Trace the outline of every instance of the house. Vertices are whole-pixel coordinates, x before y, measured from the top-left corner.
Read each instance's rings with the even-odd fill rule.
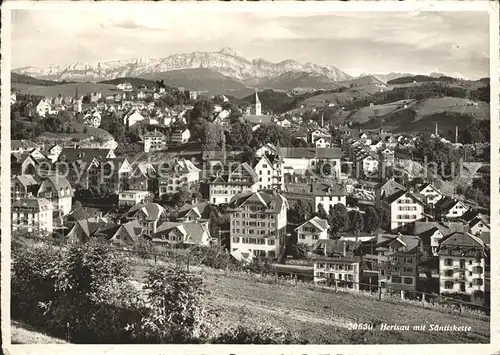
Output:
[[[425,197],[424,202],[430,206],[434,206],[442,199],[444,195],[435,187],[430,183],[425,183],[418,187],[417,192],[421,195]]]
[[[209,183],[209,201],[214,204],[229,203],[232,198],[237,195],[243,193],[256,192],[258,188],[258,175],[251,166],[246,163],[241,163],[232,171],[228,175],[217,173],[215,177],[212,177]]]
[[[101,239],[106,241],[112,245],[120,247],[129,246],[135,244],[144,233],[144,229],[140,221],[134,220],[121,224],[108,224],[104,226],[99,227],[94,234],[94,238]]]
[[[102,93],[100,92],[91,92],[90,95],[90,102],[93,103],[97,102],[98,100],[102,98]]]
[[[314,198],[315,212],[319,212],[319,205],[321,204],[326,212],[326,213],[337,204],[341,203],[346,206],[347,205],[346,201],[347,193],[345,187],[339,184],[312,183],[312,194]]]
[[[414,221],[409,229],[409,234],[418,236],[422,242],[422,251],[427,255],[437,256],[437,252],[440,242],[444,237],[456,232],[465,232],[466,228],[465,224],[460,222],[442,222],[434,221],[430,222],[420,221]]]
[[[255,157],[259,158],[265,155],[275,155],[277,154],[277,150],[275,146],[271,143],[266,143],[258,149],[257,149],[255,153]]]
[[[51,113],[51,107],[50,100],[43,98],[38,103],[36,107],[36,111],[39,116],[41,117],[45,117],[46,115]]]
[[[133,90],[133,86],[128,82],[124,82],[117,85],[117,89],[123,91],[131,91]]]
[[[17,175],[11,178],[11,204],[18,200],[22,198],[27,198],[27,197],[36,195],[38,188],[38,183],[32,175]]]
[[[171,167],[163,168],[158,170],[158,179],[159,195],[160,197],[165,194],[172,194],[177,192],[183,188],[189,188],[193,185],[198,183],[200,179],[200,174],[201,170],[194,165],[190,160],[182,159],[173,163]]]
[[[289,128],[291,127],[291,123],[288,119],[284,118],[282,119],[277,121],[276,124],[281,127],[285,128]]]
[[[284,243],[286,236],[288,202],[286,198],[275,191],[271,193],[261,191],[259,192],[249,192],[236,195],[231,199],[228,210],[230,214],[230,251],[240,250],[243,253],[249,252],[258,257],[263,256],[274,258],[278,256],[284,247]]]
[[[63,150],[63,147],[57,144],[53,144],[48,150],[47,158],[53,163],[57,161],[59,158],[59,156]]]
[[[106,220],[100,218],[96,219],[85,219],[77,220],[65,238],[68,243],[84,243],[91,240],[94,236],[94,233],[100,228],[109,224]]]
[[[361,163],[361,168],[364,175],[373,177],[379,171],[379,167],[380,163],[377,154],[372,152],[367,152],[369,153],[363,154],[356,160]]]
[[[144,152],[156,151],[164,149],[166,146],[166,137],[161,133],[156,130],[154,131],[148,132],[143,136],[144,148]]]
[[[128,220],[137,220],[139,224],[144,230],[147,235],[151,235],[155,233],[160,223],[164,220],[166,212],[164,208],[160,204],[153,203],[147,202],[149,203],[141,203],[131,207],[129,211],[125,214],[124,218]]]
[[[124,123],[129,127],[131,127],[137,123],[145,120],[145,117],[142,115],[136,110],[135,111],[128,116],[129,117],[125,116],[124,119]]]
[[[119,197],[118,204],[118,208],[130,207],[135,205],[152,201],[153,194],[148,191],[132,190],[126,191],[121,191],[118,196]]]
[[[468,222],[469,231],[472,235],[479,236],[480,236],[485,233],[490,233],[490,225],[480,218],[477,217]]]
[[[401,190],[388,197],[386,202],[389,206],[391,213],[391,222],[390,226],[391,230],[404,230],[409,223],[419,220],[423,217],[424,209],[424,203],[414,195],[405,190]]]
[[[52,202],[53,206],[53,211],[61,216],[64,216],[70,213],[72,208],[72,199],[74,195],[74,191],[66,177],[59,175],[55,175],[48,177],[42,181],[37,193],[37,197],[47,199]]]
[[[104,185],[109,189],[116,193],[125,190],[130,190],[129,181],[130,176],[133,171],[133,169],[131,165],[126,158],[116,158],[108,161],[100,162],[100,170],[99,174],[100,184]]]
[[[19,231],[35,232],[44,231],[50,233],[53,231],[53,204],[48,200],[44,198],[28,197],[26,198],[21,198],[13,203],[11,209],[11,227],[12,231],[21,230]]]
[[[187,204],[183,205],[179,210],[177,215],[177,219],[180,220],[189,222],[196,221],[208,221],[211,216],[213,211],[209,204],[205,202],[199,203]]]
[[[297,233],[297,244],[305,244],[312,247],[316,244],[318,240],[323,239],[328,239],[328,231],[329,225],[327,220],[315,216],[297,227],[294,231]]]
[[[315,140],[317,141],[314,141],[315,146],[319,148],[330,148],[331,146],[330,139],[324,137],[320,137]]]
[[[153,235],[152,242],[156,244],[168,244],[180,248],[188,247],[198,245],[209,245],[212,239],[207,222],[201,222],[195,221],[193,222],[165,222],[158,227],[157,231]]]
[[[189,129],[176,129],[172,134],[171,139],[171,143],[178,144],[184,144],[188,142],[191,136]]]
[[[469,233],[454,232],[441,241],[438,252],[439,259],[440,279],[440,294],[454,294],[459,295],[466,301],[477,303],[483,303],[485,298],[485,273],[487,253],[487,248],[481,239]]]
[[[468,211],[468,207],[461,201],[453,198],[448,197],[444,197],[438,201],[435,207],[438,215],[442,218],[453,219],[461,217]]]
[[[258,189],[269,189],[276,188],[283,191],[284,185],[284,179],[282,165],[283,161],[279,157],[273,156],[269,156],[264,155],[260,159],[256,165],[255,164],[254,170],[257,174],[258,178]]]
[[[395,291],[402,291],[411,295],[415,295],[417,288],[419,274],[418,267],[421,257],[421,243],[419,237],[411,235],[386,235],[382,234],[377,236],[375,248],[377,262],[379,274],[378,278],[380,287],[386,292],[391,293]]]
[[[320,138],[322,137],[327,139],[330,138],[331,138],[331,136],[328,131],[327,131],[324,129],[317,129],[310,133],[311,137],[311,142],[315,142]]]

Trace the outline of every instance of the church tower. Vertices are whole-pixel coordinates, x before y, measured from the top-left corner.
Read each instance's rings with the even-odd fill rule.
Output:
[[[81,113],[82,111],[82,100],[79,96],[78,91],[78,87],[76,87],[75,94],[74,105],[73,107],[75,112],[77,113]]]
[[[262,115],[261,107],[261,103],[258,96],[257,89],[255,89],[255,102],[253,105],[251,114],[253,115],[260,116]]]

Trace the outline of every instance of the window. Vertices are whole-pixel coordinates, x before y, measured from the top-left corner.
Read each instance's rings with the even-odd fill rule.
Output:
[[[447,266],[451,266],[453,264],[453,260],[451,259],[445,259],[445,265]]]
[[[446,281],[444,284],[445,289],[453,289],[454,283],[451,281]]]
[[[483,280],[480,278],[477,278],[473,279],[473,284],[478,286],[482,286],[483,284]]]
[[[483,272],[483,268],[480,266],[476,266],[478,267],[474,267],[473,270],[474,273],[482,274]]]
[[[413,268],[409,267],[404,267],[404,272],[407,273],[411,273],[413,272]]]
[[[445,270],[445,276],[450,277],[452,277],[454,273],[453,270]]]
[[[393,276],[392,278],[392,282],[394,283],[398,283],[400,284],[402,280],[400,276]]]
[[[268,245],[275,245],[275,241],[271,239],[268,240]]]
[[[408,285],[412,285],[413,283],[413,278],[407,277],[405,277],[404,280],[404,284]]]

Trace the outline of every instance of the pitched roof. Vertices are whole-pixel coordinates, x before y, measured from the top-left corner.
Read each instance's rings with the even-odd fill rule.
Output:
[[[209,237],[209,232],[204,223],[194,222],[163,222],[157,229],[155,236],[162,234],[169,233],[173,229],[178,229],[183,235],[183,242],[190,244],[200,244],[203,240],[203,236],[207,233]]]
[[[11,150],[13,151],[23,149],[27,150],[26,149],[36,148],[39,146],[38,145],[31,141],[27,140],[11,140]]]
[[[347,193],[345,187],[339,184],[312,183],[312,194],[315,196],[346,196]]]
[[[286,198],[280,194],[274,191],[272,192],[268,192],[263,190],[255,193],[249,192],[245,193],[236,195],[232,197],[230,203],[230,207],[234,208],[238,208],[248,202],[252,201],[259,202],[263,205],[266,206],[266,210],[264,212],[276,214],[281,212],[283,208],[288,209],[288,202]]]
[[[327,220],[326,219],[322,219],[316,216],[308,220],[294,229],[295,231],[307,224],[313,224],[314,226],[322,231],[324,231],[328,229],[329,225]]]
[[[401,243],[404,247],[404,251],[398,251],[397,254],[415,254],[416,250],[420,243],[420,237],[413,235],[405,235],[397,234],[399,235],[387,234],[379,234],[377,237],[377,242],[376,247],[377,249],[381,248],[383,249],[388,248],[391,243],[397,242]]]
[[[320,159],[340,159],[343,155],[341,149],[336,147],[328,148],[308,148],[284,147],[279,148],[279,154],[285,158],[306,158],[311,159],[315,158]]]
[[[32,175],[23,174],[25,175],[18,175],[15,177],[22,185],[26,187],[39,184],[38,183]]]
[[[81,160],[86,162],[90,162],[96,158],[99,160],[103,160],[114,150],[112,149],[106,149],[84,148],[80,148],[76,149],[70,148],[63,148],[59,157],[60,160],[65,159],[70,162],[74,162],[78,160]]]
[[[27,197],[29,198],[22,198],[15,201],[12,205],[12,209],[29,210],[34,210],[35,212],[39,212],[44,211],[53,210],[53,206],[51,202],[44,198]]]
[[[55,188],[58,198],[63,197],[68,197],[67,193],[63,195],[63,191],[70,191],[72,197],[73,193],[73,189],[67,178],[63,176],[57,175],[55,176],[51,176],[47,177],[43,182],[42,180],[42,186],[45,181],[50,181],[53,185]]]
[[[200,218],[209,218],[209,211],[210,213],[209,205],[205,202],[201,203],[191,204],[186,204],[182,206],[179,210],[178,214],[178,218],[181,218],[185,216],[191,211],[193,210],[197,212],[200,216]]]
[[[471,234],[466,232],[455,232],[442,239],[439,248],[439,255],[447,255],[446,250],[452,249],[456,249],[457,247],[461,247],[464,249],[463,252],[466,252],[471,249],[480,249],[483,255],[485,255],[485,244],[482,239]]]
[[[389,179],[379,187],[381,193],[385,194],[385,196],[389,196],[394,194],[395,192],[407,189],[402,185],[398,183],[393,179]]]
[[[417,197],[413,194],[407,191],[397,191],[392,195],[388,196],[387,201],[390,205],[401,197],[405,195],[411,198],[413,201],[422,205],[424,205],[424,203]]]
[[[165,211],[165,209],[160,205],[156,203],[142,203],[140,204],[134,205],[134,206],[130,208],[126,215],[126,216],[130,218],[135,216],[138,211],[142,211],[146,216],[146,220],[158,220]]]
[[[439,230],[445,236],[455,232],[465,232],[466,228],[463,223],[457,222],[443,222],[433,221],[431,222],[417,221],[410,224],[412,229],[411,230],[411,234],[416,235],[420,235],[424,234],[433,229]]]
[[[444,212],[448,211],[453,208],[453,207],[459,203],[463,204],[465,207],[465,205],[463,202],[453,198],[447,196],[438,201],[435,207]]]

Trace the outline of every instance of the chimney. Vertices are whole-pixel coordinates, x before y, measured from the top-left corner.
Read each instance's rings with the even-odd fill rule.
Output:
[[[324,241],[324,251],[323,249],[324,253],[324,256],[327,256],[327,243],[328,242]]]
[[[343,246],[342,252],[342,256],[345,257],[346,255],[346,242],[344,242],[346,241],[342,242]]]

